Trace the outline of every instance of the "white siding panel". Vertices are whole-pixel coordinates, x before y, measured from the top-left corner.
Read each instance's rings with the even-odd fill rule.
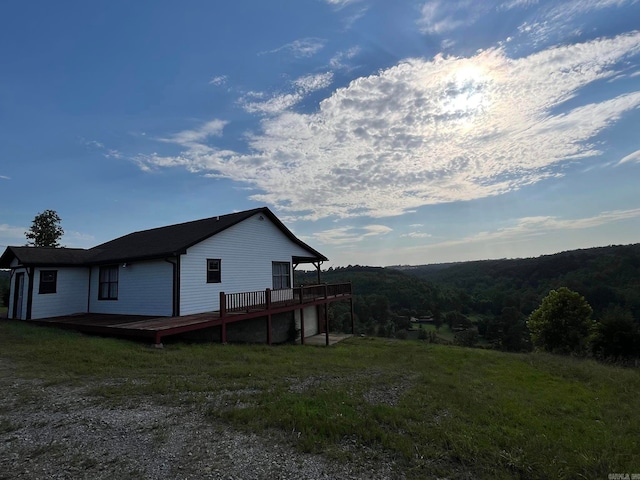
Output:
[[[187,254],[181,257],[180,310],[181,315],[219,310],[219,292],[231,293],[262,290],[272,287],[272,262],[291,262],[294,255],[309,256],[309,252],[292,241],[266,217],[257,214],[188,249]],[[206,258],[221,259],[221,283],[207,283]]]
[[[130,263],[125,267],[119,264],[118,273],[118,300],[98,300],[99,282],[99,267],[93,267],[91,274],[91,299],[90,312],[94,313],[135,315],[172,316],[173,296],[173,265],[163,260]]]
[[[85,267],[75,268],[52,268],[36,268],[34,274],[33,298],[32,303],[32,319],[36,319],[68,315],[76,313],[83,313],[87,311],[89,269]],[[40,276],[42,270],[53,270],[57,271],[56,287],[56,293],[42,294],[39,293]]]

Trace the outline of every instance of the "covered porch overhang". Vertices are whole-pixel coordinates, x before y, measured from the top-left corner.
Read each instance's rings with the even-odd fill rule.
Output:
[[[317,273],[317,284],[323,283],[321,281],[321,266],[323,262],[328,260],[326,257],[322,256],[309,257],[299,256],[293,256],[292,258],[293,268],[294,273],[299,265],[304,264],[310,264],[314,266]]]

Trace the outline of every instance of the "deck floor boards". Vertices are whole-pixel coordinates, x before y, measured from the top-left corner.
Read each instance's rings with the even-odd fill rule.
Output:
[[[164,337],[201,329],[232,323],[272,314],[290,311],[317,304],[350,299],[351,295],[334,295],[326,298],[305,298],[303,302],[292,300],[285,300],[278,302],[272,302],[270,311],[260,306],[247,308],[242,311],[227,312],[225,318],[221,318],[219,311],[206,312],[175,317],[165,317],[86,313],[67,316],[32,320],[26,320],[39,325],[71,329],[85,333],[96,333],[116,336],[151,339],[157,343]]]

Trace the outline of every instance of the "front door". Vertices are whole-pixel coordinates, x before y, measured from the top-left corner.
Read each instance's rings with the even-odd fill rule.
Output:
[[[24,273],[17,273],[15,276],[14,291],[13,314],[12,318],[17,319],[22,319],[23,296],[24,292]]]

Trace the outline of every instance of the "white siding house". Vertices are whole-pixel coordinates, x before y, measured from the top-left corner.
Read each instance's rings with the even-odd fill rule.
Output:
[[[292,279],[292,257],[297,256],[306,256],[308,252],[283,234],[271,220],[262,214],[258,213],[251,217],[187,249],[187,253],[180,258],[180,315],[219,310],[219,292],[232,293],[246,291],[258,291],[273,287],[273,263],[287,264],[290,279]],[[220,260],[220,282],[207,282],[207,259]]]
[[[10,283],[11,287],[8,318],[30,320],[84,313],[161,316],[175,316],[219,310],[220,292],[230,293],[289,288],[293,286],[293,266],[302,263],[312,263],[318,268],[327,258],[294,236],[267,207],[132,233],[89,249],[30,247],[8,247],[0,258],[0,267],[11,270]],[[317,319],[311,311],[305,313],[305,331],[317,331]]]

